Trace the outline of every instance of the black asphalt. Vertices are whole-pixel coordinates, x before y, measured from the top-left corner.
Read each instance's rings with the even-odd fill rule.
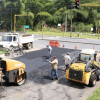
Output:
[[[24,63],[25,63],[26,66],[27,78],[28,81],[33,81],[40,84],[46,84],[50,82],[51,82],[50,77],[51,76],[50,73],[51,69],[51,65],[50,64],[47,60],[52,60],[52,57],[55,56],[57,57],[59,63],[58,66],[58,71],[59,79],[60,77],[65,75],[65,72],[62,67],[64,67],[64,65],[63,58],[66,53],[69,52],[72,59],[75,55],[76,56],[81,52],[78,50],[71,49],[61,48],[53,47],[52,56],[50,59],[46,59],[48,55],[48,51],[47,48],[46,48],[39,50],[31,52],[28,53],[24,55],[17,58],[15,58],[15,59]]]

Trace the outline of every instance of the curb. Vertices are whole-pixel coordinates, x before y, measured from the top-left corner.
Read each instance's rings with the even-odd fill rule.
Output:
[[[100,45],[100,44],[87,42],[88,43],[84,42],[79,42],[67,41],[57,40],[52,40],[53,41],[67,42],[74,43],[87,44],[96,45]],[[52,39],[38,39],[40,40],[44,40],[49,41]]]

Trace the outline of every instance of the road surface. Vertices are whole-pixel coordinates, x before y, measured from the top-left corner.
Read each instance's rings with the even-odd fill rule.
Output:
[[[26,64],[27,80],[25,84],[21,86],[17,86],[13,84],[8,84],[10,85],[3,84],[6,86],[3,86],[1,90],[4,89],[4,90],[0,95],[0,100],[52,100],[86,100],[87,97],[98,87],[99,87],[100,81],[99,83],[98,81],[96,86],[91,88],[91,87],[81,84],[73,82],[70,82],[66,80],[65,75],[64,67],[63,56],[64,56],[66,52],[70,52],[70,54],[71,58],[72,58],[74,54],[78,55],[80,51],[72,49],[60,48],[54,47],[52,56],[57,56],[59,62],[58,69],[59,79],[54,81],[50,80],[50,76],[51,66],[47,61],[45,57],[48,56],[47,52],[47,48],[41,49],[42,50],[32,51],[30,52],[25,54],[25,55],[15,58],[13,59],[15,59],[22,62]]]
[[[46,45],[49,44],[49,38],[50,39],[66,40],[67,39],[69,41],[79,41],[82,39],[73,39],[57,37],[44,37],[48,40],[40,40],[41,37],[36,35],[35,37],[34,48],[35,49],[28,50],[26,54],[22,56],[16,56],[13,58],[26,64],[27,80],[25,84],[21,86],[17,86],[14,84],[4,84],[4,85],[0,90],[0,100],[86,100],[87,97],[91,94],[92,94],[95,89],[99,87],[100,82],[97,82],[96,86],[91,88],[91,87],[81,84],[73,82],[66,81],[64,67],[63,56],[64,56],[66,52],[70,52],[71,57],[72,59],[74,54],[77,56],[82,48],[92,48],[93,45],[89,44],[83,44],[83,45],[79,43],[77,45],[78,49],[81,49],[79,50],[75,50],[75,44],[77,43],[66,42],[60,42],[60,48],[54,47],[52,56],[57,56],[59,62],[58,69],[59,79],[54,81],[50,80],[50,77],[51,65],[47,62],[46,57],[47,55],[48,57]],[[100,45],[96,47],[96,50],[99,50]],[[63,44],[64,43],[65,47],[62,48]],[[84,38],[82,41],[85,42],[86,42]],[[92,42],[90,39],[88,42]]]
[[[79,50],[86,49],[86,48],[93,49],[93,47],[96,51],[100,51],[100,39],[91,39],[85,38],[87,39],[79,38],[73,38],[61,37],[55,36],[57,37],[49,36],[45,36],[44,35],[43,40],[40,39],[42,39],[40,35],[35,35],[35,39],[37,42],[37,39],[39,43],[41,40],[41,44],[44,44],[44,48],[46,44],[49,43],[50,40],[55,40],[59,41],[61,49],[62,48],[64,43],[64,48],[76,49],[75,48],[75,44],[77,47],[77,49],[81,49]],[[36,44],[35,47],[37,47]]]

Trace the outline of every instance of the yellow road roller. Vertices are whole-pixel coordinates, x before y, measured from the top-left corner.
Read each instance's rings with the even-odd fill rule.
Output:
[[[0,66],[2,70],[2,75],[1,74],[0,76],[2,76],[3,81],[4,79],[6,83],[18,83],[16,84],[21,85],[25,83],[27,75],[26,77],[25,67],[26,69],[26,67],[24,63],[14,60],[5,58],[0,58]]]

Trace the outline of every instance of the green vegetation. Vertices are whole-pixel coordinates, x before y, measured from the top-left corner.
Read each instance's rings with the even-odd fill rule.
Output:
[[[0,55],[7,53],[6,51],[0,51]]]
[[[29,25],[31,30],[40,30],[41,32],[42,23],[44,27],[45,26],[50,27],[57,28],[58,23],[61,23],[61,25],[65,26],[66,13],[67,15],[67,23],[68,31],[70,31],[71,23],[71,9],[70,5],[71,3],[75,3],[75,0],[1,0],[0,3],[0,21],[4,21],[2,25],[0,25],[0,30],[7,29],[5,30],[10,31],[11,29],[11,19],[12,21],[12,27],[14,30],[14,15],[22,15],[16,17],[16,31],[24,31],[24,25]],[[98,21],[100,18],[100,8],[98,7],[80,7],[80,9],[75,9],[73,6],[72,13],[72,19],[73,23],[72,24],[73,32],[91,32],[91,27],[95,28],[94,29],[93,32],[96,32],[96,26],[99,27],[99,23]],[[99,0],[80,0],[80,4],[86,4],[88,5],[92,4],[93,5],[98,4],[99,6]],[[23,16],[28,14],[27,13],[27,12],[29,12],[29,16]]]
[[[95,91],[94,92],[87,100],[100,100],[100,87]]]
[[[71,32],[73,33],[69,32],[66,32],[60,28],[57,28],[59,29],[45,27],[42,29],[39,30],[41,31],[37,30],[33,31],[33,30],[28,29],[27,28],[26,33],[39,35],[43,36],[41,35],[53,36],[57,36],[66,37],[70,37],[71,34],[71,37],[76,38],[87,38],[96,39],[100,39],[100,34],[95,34],[91,32]]]
[[[59,30],[54,30],[56,31],[52,30],[54,31],[42,31],[44,32],[40,31],[27,31],[26,33],[39,35],[43,36],[41,35],[53,36],[57,36],[66,37],[70,37],[71,34],[71,37],[76,38],[85,38],[96,39],[100,39],[100,36],[98,34],[88,33],[79,32],[79,34],[78,36],[78,32],[71,32],[73,33],[69,32],[63,32]]]

